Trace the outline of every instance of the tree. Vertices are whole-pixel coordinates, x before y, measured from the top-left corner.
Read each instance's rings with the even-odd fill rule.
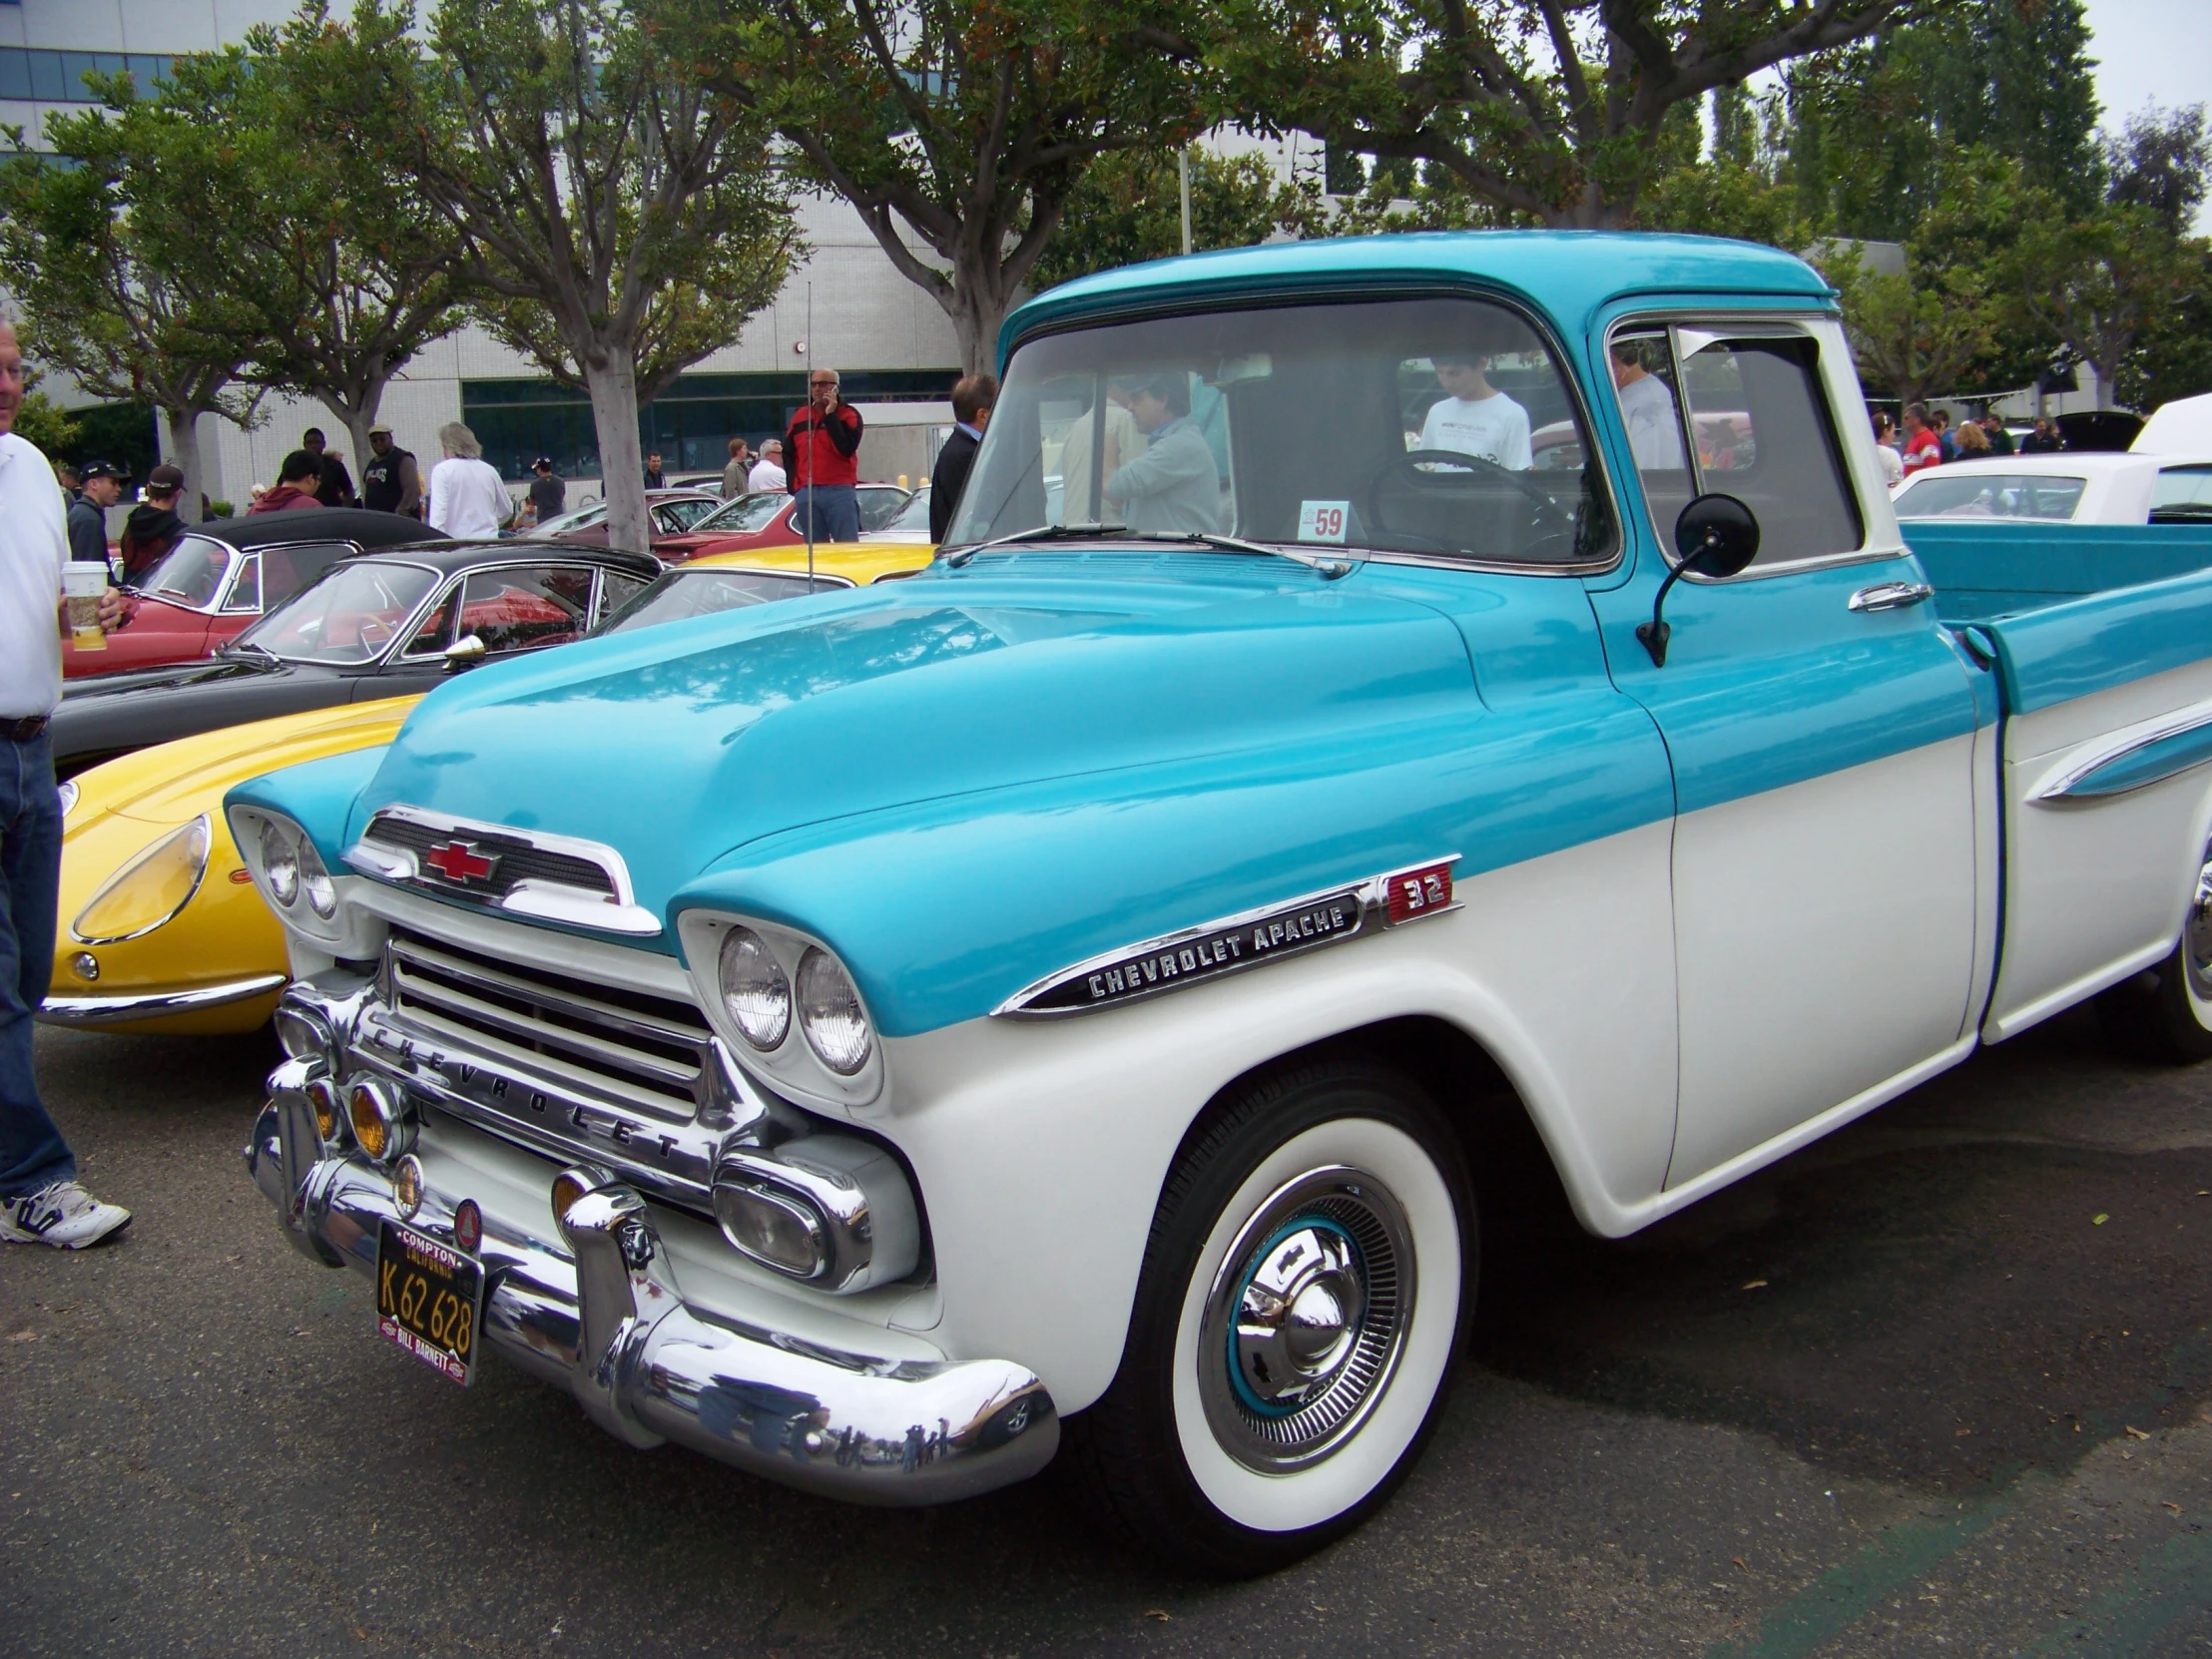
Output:
[[[727,35],[735,80],[756,98],[818,186],[851,204],[893,266],[940,304],[953,325],[962,364],[970,372],[993,368],[998,328],[1059,227],[1086,170],[1101,156],[1137,148],[1174,150],[1210,126],[1199,67],[1205,44],[1186,33],[1191,19],[1211,14],[1164,0],[767,0],[757,14],[731,23]],[[903,233],[915,236],[939,264],[909,249]]]
[[[1834,242],[1821,251],[1817,264],[1841,294],[1847,334],[1859,372],[1871,391],[1911,403],[1952,389],[1988,350],[1999,318],[2000,303],[1970,271],[1918,270],[1901,275],[1868,271],[1855,245]]]
[[[1176,152],[1128,151],[1104,157],[1091,167],[1070,197],[1060,233],[1044,250],[1031,272],[1038,285],[1046,287],[1089,273],[1176,255],[1181,252],[1180,179]],[[1280,183],[1260,154],[1225,157],[1195,147],[1189,154],[1193,251],[1248,246],[1265,241],[1302,207],[1295,187]]]
[[[2103,165],[2096,129],[2098,111],[2081,0],[1943,0],[1887,25],[1864,41],[1798,61],[1786,71],[1790,182],[1801,198],[1801,214],[1832,235],[1902,241],[1939,199],[1946,161],[1981,147],[2017,162],[2025,183],[2054,193],[2072,214],[2092,210],[2102,191]]]
[[[138,205],[161,200],[160,178],[184,162],[175,149],[176,125],[137,96],[126,76],[100,83],[101,106],[80,113],[49,116],[45,138],[54,161],[27,152],[20,128],[7,131],[16,152],[0,169],[0,277],[26,312],[25,346],[46,368],[62,370],[94,397],[152,405],[164,421],[170,455],[186,476],[180,509],[196,520],[203,486],[197,418],[212,411],[245,426],[252,422],[258,396],[240,381],[246,353],[216,316],[225,280],[226,245],[220,222],[208,225],[187,259],[173,258],[167,229]]]
[[[364,459],[385,386],[423,346],[457,328],[462,239],[386,159],[405,150],[409,134],[398,122],[418,101],[421,56],[406,34],[407,14],[362,4],[348,27],[332,22],[325,5],[315,0],[278,30],[258,26],[240,48],[178,60],[155,104],[175,125],[170,153],[183,164],[163,172],[150,224],[155,256],[173,264],[193,258],[191,243],[219,224],[231,255],[218,310],[221,326],[239,341],[253,382],[316,397],[349,432],[355,457]]]
[[[64,455],[77,443],[83,423],[57,405],[44,392],[29,388],[36,378],[34,374],[27,376],[27,386],[11,429],[35,445],[51,459]]]
[[[2202,263],[2188,260],[2155,210],[2123,204],[2073,222],[2053,213],[2023,224],[2012,263],[2018,300],[2096,372],[2098,407],[2109,407],[2139,338],[2189,293],[2188,283]]]
[[[2110,173],[2109,202],[2142,207],[2155,213],[2174,236],[2183,235],[2206,198],[2208,174],[2212,174],[2212,139],[2207,138],[2205,106],[2199,105],[2170,112],[2147,110],[2129,118],[2121,137],[2106,139],[2106,163]]]
[[[712,0],[440,0],[431,23],[431,56],[442,72],[420,83],[408,114],[413,144],[402,160],[416,190],[462,239],[458,272],[489,327],[591,398],[612,536],[617,545],[649,546],[638,407],[686,366],[734,340],[781,287],[797,246],[786,192],[758,119],[706,47],[725,11]]]
[[[1388,158],[1419,159],[1450,175],[1467,195],[1537,223],[1592,228],[1632,224],[1643,187],[1667,166],[1682,119],[1668,130],[1670,113],[1771,66],[1846,44],[1934,0],[1706,0],[1696,8],[1638,0],[1236,0],[1237,17],[1223,61],[1238,103],[1274,129],[1300,127],[1339,145]]]
[[[2148,412],[2171,400],[2212,391],[2212,242],[2198,238],[2178,244],[2174,254],[2182,269],[2175,302],[2151,313],[2117,376],[2117,395],[2127,404]]]

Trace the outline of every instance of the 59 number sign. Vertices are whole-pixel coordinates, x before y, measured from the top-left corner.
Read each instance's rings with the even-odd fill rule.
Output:
[[[1302,501],[1298,533],[1300,542],[1315,542],[1341,545],[1346,542],[1350,501]]]

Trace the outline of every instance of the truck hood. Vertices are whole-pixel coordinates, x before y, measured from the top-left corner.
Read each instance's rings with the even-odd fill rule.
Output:
[[[721,856],[764,835],[857,814],[1026,783],[1297,743],[1407,718],[1431,699],[1472,700],[1472,673],[1457,629],[1429,609],[1267,559],[1120,552],[989,557],[968,569],[644,629],[466,675],[431,694],[410,719],[357,802],[346,834],[357,837],[375,809],[400,802],[482,822],[596,839],[624,854],[640,902],[664,913],[670,895]]]

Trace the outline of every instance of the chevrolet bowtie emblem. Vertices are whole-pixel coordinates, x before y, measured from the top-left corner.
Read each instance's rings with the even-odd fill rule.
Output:
[[[451,881],[458,883],[489,880],[499,863],[499,855],[481,852],[470,842],[458,839],[434,844],[421,855],[421,863]]]

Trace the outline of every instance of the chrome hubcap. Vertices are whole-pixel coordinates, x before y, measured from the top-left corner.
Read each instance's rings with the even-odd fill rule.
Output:
[[[1221,1445],[1245,1465],[1267,1472],[1284,1472],[1325,1458],[1352,1438],[1389,1382],[1410,1310],[1414,1278],[1409,1226],[1395,1198],[1369,1174],[1342,1167],[1310,1172],[1272,1194],[1238,1235],[1209,1294],[1200,1340],[1201,1392],[1210,1426]]]
[[[2201,867],[2184,933],[2184,962],[2190,990],[2199,1002],[2212,1002],[2212,848],[2208,848],[2206,861]]]

